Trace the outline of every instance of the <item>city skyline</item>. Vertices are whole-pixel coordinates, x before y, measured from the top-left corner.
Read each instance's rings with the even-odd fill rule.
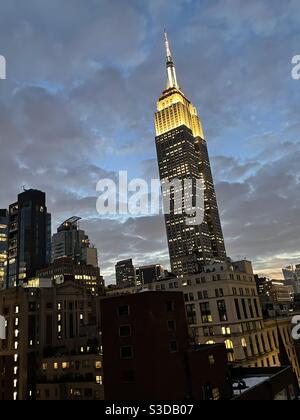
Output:
[[[285,4],[275,1],[272,11],[264,1],[255,1],[246,6],[239,1],[178,1],[171,10],[158,0],[142,6],[135,1],[103,2],[100,12],[92,0],[87,3],[82,14],[79,1],[74,9],[67,1],[60,21],[54,21],[60,4],[37,7],[35,18],[31,13],[35,2],[29,2],[19,15],[4,4],[0,28],[0,50],[7,59],[7,80],[0,82],[1,157],[0,174],[5,181],[0,192],[1,208],[7,207],[21,191],[22,185],[47,192],[48,207],[53,216],[53,230],[70,215],[77,214],[84,218],[82,225],[98,248],[102,273],[108,283],[114,279],[114,263],[131,257],[137,265],[158,262],[168,266],[168,256],[163,217],[101,219],[96,213],[96,183],[101,178],[130,167],[130,176],[158,177],[154,142],[153,111],[165,77],[162,37],[164,26],[169,30],[184,91],[198,108],[204,126],[213,168],[227,252],[232,257],[246,257],[253,260],[256,272],[278,277],[283,266],[298,262],[300,258],[298,247],[299,228],[297,224],[299,203],[299,151],[297,103],[299,99],[298,83],[291,78],[291,60],[300,42],[296,30],[300,17],[295,0]],[[122,16],[118,34],[109,23],[118,16]],[[79,36],[71,18],[81,25],[85,35]],[[9,39],[9,31],[5,32],[8,23],[18,36]],[[234,4],[229,13],[225,8],[228,3]],[[182,11],[188,3],[190,12]],[[66,15],[70,14],[70,23],[66,23]],[[24,38],[30,46],[24,48]],[[8,171],[15,175],[7,178]],[[104,41],[109,37],[110,46]]]

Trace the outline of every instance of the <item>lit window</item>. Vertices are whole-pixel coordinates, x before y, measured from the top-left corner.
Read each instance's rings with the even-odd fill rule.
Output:
[[[227,350],[232,350],[234,348],[233,343],[231,340],[227,340],[226,339],[225,344]]]
[[[242,340],[242,347],[245,348],[247,347],[247,343],[244,337]]]
[[[68,369],[70,368],[70,363],[68,362],[63,362],[62,365],[62,369],[65,369],[63,370]]]
[[[42,366],[42,370],[45,371],[46,371],[48,367],[47,363],[43,363]]]
[[[213,400],[219,400],[220,398],[220,393],[218,388],[214,388],[212,391]]]
[[[215,359],[213,355],[209,355],[209,363],[210,365],[214,365],[215,363]]]
[[[15,314],[19,314],[19,306],[16,306],[15,309]]]
[[[95,364],[95,368],[97,369],[101,369],[102,367],[102,362],[100,361],[96,361]]]
[[[58,366],[59,367],[57,362],[55,362],[53,366],[55,370],[58,370]]]
[[[98,385],[102,385],[102,376],[96,376],[96,382]]]

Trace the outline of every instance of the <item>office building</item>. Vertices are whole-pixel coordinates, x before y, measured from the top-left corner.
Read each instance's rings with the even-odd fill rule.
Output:
[[[136,274],[139,284],[144,285],[146,285],[150,283],[158,281],[160,279],[164,278],[165,274],[165,271],[163,266],[157,264],[155,265],[151,265],[139,267],[136,271]]]
[[[88,235],[84,231],[79,228],[79,222],[82,218],[74,216],[68,219],[61,224],[52,238],[52,262],[60,258],[66,257],[71,258],[77,263],[82,263],[96,267],[98,267],[97,249],[91,245]]]
[[[199,273],[204,265],[209,263],[213,259],[220,262],[226,260],[226,253],[213,180],[206,142],[201,123],[196,109],[182,91],[179,85],[167,35],[165,41],[167,53],[167,69],[168,81],[167,86],[157,104],[157,111],[155,115],[156,140],[157,156],[161,181],[169,181],[189,179],[195,182],[201,180],[204,186],[204,219],[201,224],[189,225],[186,220],[186,213],[178,214],[184,210],[171,200],[170,213],[165,215],[167,235],[171,264],[171,271],[179,276]],[[194,189],[193,194],[194,202],[196,197]]]
[[[19,286],[30,278],[35,276],[37,270],[43,268],[50,262],[51,248],[51,216],[48,214],[46,204],[46,196],[43,192],[31,189],[19,194],[17,202],[9,206],[8,237],[8,255],[6,279],[7,283],[7,287]]]
[[[296,264],[298,265],[290,265],[282,269],[283,274],[284,278],[284,283],[287,285],[293,286],[295,295],[296,294],[300,294],[300,264]]]
[[[126,287],[133,285],[135,285],[136,277],[135,267],[134,267],[132,259],[127,259],[129,260],[118,261],[115,267],[116,277],[116,284],[121,287],[123,286]]]

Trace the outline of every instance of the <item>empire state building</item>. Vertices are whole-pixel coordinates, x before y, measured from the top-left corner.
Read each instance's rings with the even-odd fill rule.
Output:
[[[185,216],[174,211],[169,214],[165,215],[165,219],[169,251],[172,271],[179,276],[200,273],[203,266],[213,260],[223,262],[226,258],[226,253],[213,180],[206,141],[203,132],[202,125],[195,108],[182,91],[179,85],[167,35],[165,32],[165,43],[167,59],[167,86],[157,104],[157,111],[155,115],[156,143],[159,170],[161,180],[167,180],[171,182],[175,179],[201,179],[204,186],[204,221],[199,225],[192,226],[187,225]]]

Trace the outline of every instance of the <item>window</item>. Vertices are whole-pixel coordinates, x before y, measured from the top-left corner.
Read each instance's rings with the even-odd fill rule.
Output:
[[[205,302],[200,304],[200,308],[202,319],[202,323],[212,323],[213,321],[210,308],[209,302]]]
[[[188,304],[190,305],[186,305],[186,309],[188,324],[190,325],[197,324],[196,310],[195,305],[196,304]]]
[[[203,292],[203,297],[204,299],[208,299],[208,293],[205,289]]]
[[[54,370],[58,370],[59,367],[57,362],[55,362],[53,366],[54,368]]]
[[[235,299],[235,304],[236,312],[238,320],[241,320],[242,317],[241,316],[240,308],[239,304],[239,300],[237,299]]]
[[[248,316],[246,308],[245,299],[242,299],[242,304],[244,316],[245,319],[248,319]]]
[[[103,381],[102,380],[102,376],[96,376],[96,382],[98,385],[102,385]]]
[[[120,353],[121,359],[133,359],[133,350],[132,346],[123,346],[122,348],[121,346]]]
[[[213,355],[209,355],[209,356],[208,360],[209,358],[209,363],[211,366],[215,364],[215,359]]]
[[[121,305],[123,306],[119,306],[118,311],[119,316],[129,316],[129,306],[127,305]]]
[[[224,293],[222,288],[218,288],[220,289],[215,289],[215,295],[217,298],[225,296],[224,295]]]
[[[48,367],[47,363],[43,363],[42,366],[42,370],[45,371],[46,371]]]
[[[100,361],[96,361],[95,364],[95,369],[101,369],[102,367],[102,362]]]
[[[206,337],[210,337],[214,336],[214,331],[213,327],[204,327],[203,330],[203,335]]]
[[[200,291],[198,291],[198,300],[203,300],[203,293]]]
[[[65,370],[70,368],[70,363],[68,362],[63,362],[62,365],[62,369]]]
[[[226,307],[225,301],[223,300],[219,301],[218,300],[217,305],[219,314],[220,322],[227,322],[228,320],[227,312]]]
[[[212,394],[213,400],[218,400],[220,399],[220,395],[219,388],[215,388],[212,390]]]
[[[252,303],[251,299],[248,299],[248,305],[251,318],[252,318],[256,317],[254,315],[252,304]]]
[[[166,311],[169,312],[173,312],[174,310],[174,302],[169,301],[169,302],[166,303]]]
[[[170,331],[174,331],[176,329],[176,325],[174,320],[169,320],[168,323],[168,328]]]
[[[260,315],[258,307],[257,299],[254,299],[254,304],[257,318],[258,317],[259,319]]]
[[[171,341],[169,346],[170,348],[170,352],[175,353],[173,352],[178,352],[178,346],[177,341]]]
[[[120,326],[119,331],[120,338],[121,337],[130,337],[131,335],[131,326],[129,325],[123,325],[125,326]]]
[[[222,327],[222,335],[229,335],[231,334],[231,330],[230,327]]]
[[[135,372],[132,370],[124,370],[123,375],[123,382],[126,383],[130,384],[131,383],[135,383]]]
[[[229,350],[233,350],[234,346],[233,348],[233,342],[230,340],[226,340],[225,343],[226,349]]]

